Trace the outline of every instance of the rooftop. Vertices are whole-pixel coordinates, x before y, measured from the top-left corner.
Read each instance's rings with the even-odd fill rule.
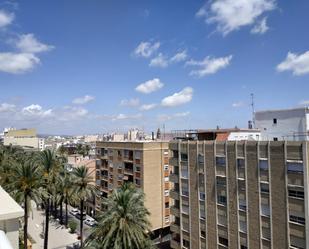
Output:
[[[22,217],[24,213],[24,211],[21,207],[5,190],[0,186],[0,203],[1,201],[0,210],[0,221],[2,220],[6,220],[18,218]]]

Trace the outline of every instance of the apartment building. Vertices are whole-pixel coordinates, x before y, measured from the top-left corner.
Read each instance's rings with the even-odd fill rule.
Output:
[[[308,217],[309,211],[308,186],[308,142],[254,141],[228,141],[224,142],[208,141],[176,141],[169,144],[171,152],[170,164],[172,168],[170,179],[174,187],[170,192],[173,204],[171,208],[172,220],[171,229],[172,233],[171,248],[209,249],[244,249],[248,248],[252,249],[269,248],[276,249],[291,248],[309,248],[309,228]]]
[[[274,110],[257,111],[255,114],[255,124],[256,128],[261,129],[262,140],[281,140],[298,141],[309,140],[309,107],[301,107],[301,108]]]
[[[101,196],[106,197],[115,189],[119,187],[125,182],[129,182],[142,189],[145,194],[145,205],[150,213],[150,221],[152,225],[152,230],[155,231],[164,228],[169,227],[170,223],[170,201],[169,192],[170,188],[169,177],[170,170],[169,165],[169,151],[167,142],[136,142],[97,142],[95,146],[96,157],[102,160],[97,160],[96,171],[96,185],[100,188]],[[100,198],[96,202],[96,209],[101,210],[104,208],[100,206]]]

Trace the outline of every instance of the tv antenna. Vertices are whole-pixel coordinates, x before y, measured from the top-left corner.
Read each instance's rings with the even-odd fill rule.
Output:
[[[252,93],[250,94],[251,98],[251,102],[252,114],[252,120],[253,126],[255,129],[255,109],[254,94]]]

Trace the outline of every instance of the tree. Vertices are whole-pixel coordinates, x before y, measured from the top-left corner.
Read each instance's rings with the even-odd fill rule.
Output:
[[[27,249],[28,227],[28,213],[30,200],[34,200],[37,202],[42,194],[41,189],[41,176],[39,167],[32,161],[28,160],[21,163],[15,164],[12,170],[12,174],[14,177],[14,181],[10,184],[8,186],[11,191],[10,192],[20,204],[22,201],[24,204],[24,245]]]
[[[42,173],[44,181],[44,188],[45,188],[48,195],[44,198],[45,214],[45,224],[44,245],[44,249],[48,249],[48,240],[49,226],[49,222],[51,199],[52,195],[54,192],[55,183],[57,178],[57,173],[59,173],[59,166],[60,164],[57,158],[55,151],[48,150],[44,150],[39,153],[38,158],[38,163],[41,165]]]
[[[84,206],[85,202],[88,198],[92,198],[95,193],[95,186],[89,183],[91,183],[92,182],[92,178],[91,178],[87,168],[84,166],[79,166],[81,167],[74,168],[73,173],[74,178],[73,180],[74,184],[73,191],[76,196],[79,200],[80,204],[80,213],[81,211],[80,218],[80,235],[81,247],[83,247],[83,218]]]
[[[149,213],[144,204],[144,194],[141,190],[136,188],[131,184],[125,184],[119,190],[114,190],[111,196],[103,199],[103,204],[108,209],[99,216],[98,226],[94,228],[86,243],[89,248],[112,249],[144,249],[155,248],[149,237],[150,227],[150,223],[148,220]]]

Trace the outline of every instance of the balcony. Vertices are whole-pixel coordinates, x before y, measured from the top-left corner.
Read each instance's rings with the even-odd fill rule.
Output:
[[[177,191],[173,190],[171,190],[170,193],[170,198],[171,198],[175,200],[179,200],[179,193]]]
[[[174,174],[170,174],[169,179],[171,182],[175,183],[179,183],[179,179],[178,175]]]
[[[180,233],[180,229],[179,225],[178,225],[174,223],[173,222],[170,226],[170,228],[171,232],[176,233]]]

